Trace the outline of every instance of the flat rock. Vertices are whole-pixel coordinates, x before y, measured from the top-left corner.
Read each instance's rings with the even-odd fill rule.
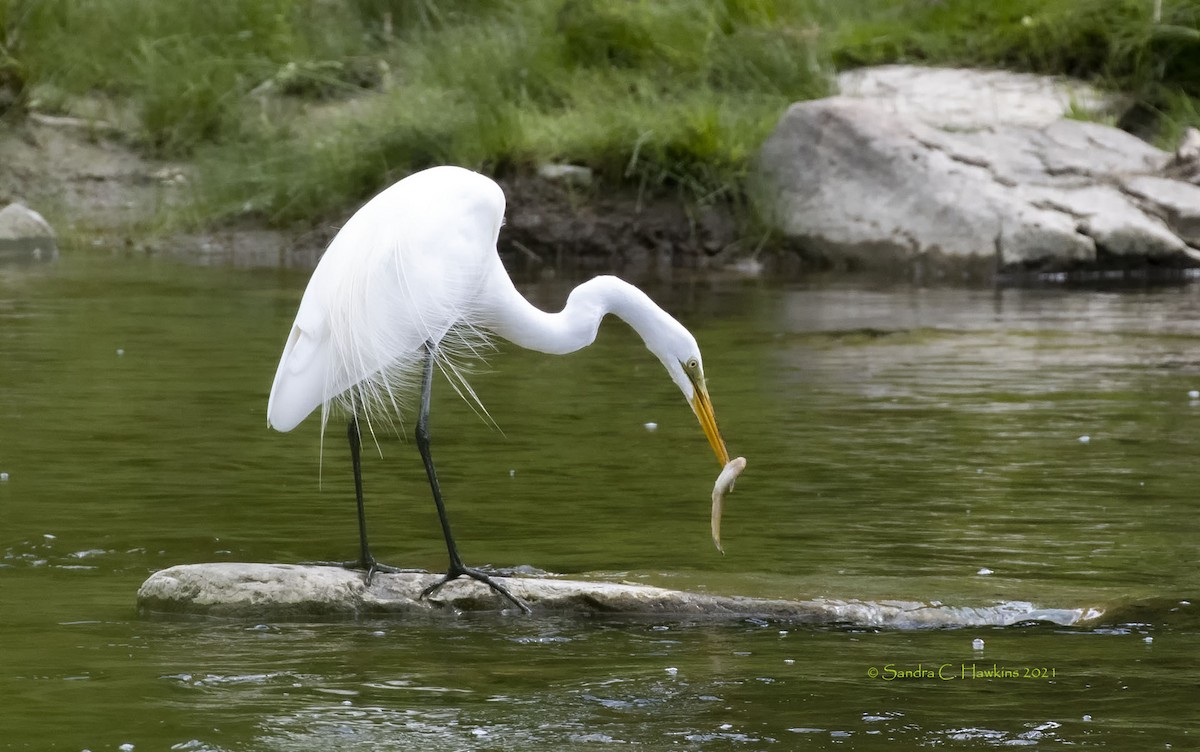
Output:
[[[441,575],[422,573],[377,574],[368,588],[362,573],[336,567],[255,563],[209,563],[175,566],[152,574],[138,591],[138,608],[142,614],[210,616],[240,619],[271,620],[514,611],[509,603],[483,585],[467,578],[450,583],[425,600],[418,597],[423,588],[437,581]],[[1002,625],[1038,621],[1070,626],[1096,621],[1104,614],[1100,608],[1040,608],[1026,602],[1009,602],[980,607],[958,607],[902,601],[783,600],[711,595],[617,582],[522,576],[495,578],[530,606],[534,614],[612,615],[728,619],[756,618],[794,623],[841,624],[869,627],[903,628]]]
[[[762,148],[753,181],[759,211],[775,226],[817,256],[864,265],[932,259],[982,259],[998,267],[1094,264],[1120,257],[1200,260],[1198,231],[1200,187],[1165,175],[1173,156],[1111,126],[1064,118],[1063,89],[1040,95],[1032,83],[1009,92],[1011,73],[996,77],[976,71],[936,70],[911,87],[856,84],[858,96],[839,96],[792,105]],[[947,86],[947,102],[937,106],[935,83]]]

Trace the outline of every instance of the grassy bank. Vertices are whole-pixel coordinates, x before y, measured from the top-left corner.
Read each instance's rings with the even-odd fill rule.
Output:
[[[606,184],[646,192],[680,192],[688,201],[738,201],[749,159],[789,102],[827,94],[836,69],[887,62],[978,65],[1081,76],[1134,95],[1153,135],[1168,142],[1187,124],[1200,124],[1200,0],[1163,0],[1157,22],[1153,0],[832,0],[367,0],[225,0],[216,4],[180,0],[0,0],[0,87],[41,111],[107,116],[126,122],[140,148],[157,155],[194,159],[199,167],[195,216],[200,222],[248,215],[280,224],[314,221],[338,214],[396,177],[428,164],[452,162],[502,174],[552,160],[590,165]]]

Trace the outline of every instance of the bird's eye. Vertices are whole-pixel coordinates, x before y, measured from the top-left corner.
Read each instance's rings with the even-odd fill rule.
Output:
[[[688,370],[694,370],[698,369],[699,365],[698,360],[694,358],[688,360],[686,366]]]

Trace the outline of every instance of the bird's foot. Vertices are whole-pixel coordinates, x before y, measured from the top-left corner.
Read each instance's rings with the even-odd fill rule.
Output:
[[[380,572],[388,574],[411,573],[426,573],[427,570],[412,568],[400,568],[380,563],[372,559],[369,563],[359,562],[347,563],[351,569],[361,569],[365,570],[365,584],[369,587],[375,574]]]
[[[347,569],[365,571],[365,584],[369,587],[376,573],[427,573],[427,570],[411,568],[400,568],[380,563],[372,557],[340,562],[334,561],[326,561],[304,562],[305,565],[318,566],[329,566]]]
[[[423,590],[419,595],[419,599],[423,599],[439,589],[446,584],[464,576],[474,579],[486,585],[512,603],[528,616],[532,612],[528,605],[513,595],[503,586],[496,582],[486,573],[460,565],[452,565],[449,571],[437,582]]]

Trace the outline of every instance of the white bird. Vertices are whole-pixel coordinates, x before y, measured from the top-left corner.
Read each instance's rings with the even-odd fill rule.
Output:
[[[387,421],[399,415],[407,398],[420,391],[416,439],[436,504],[450,559],[447,575],[422,593],[422,598],[460,575],[484,582],[527,612],[527,607],[484,573],[464,566],[452,536],[430,452],[428,421],[433,369],[436,363],[463,397],[478,402],[461,369],[494,334],[528,349],[563,355],[592,344],[603,316],[610,313],[628,322],[663,365],[690,404],[722,467],[729,461],[708,394],[699,347],[690,332],[637,288],[613,276],[596,277],[573,289],[561,313],[546,313],[532,305],[515,289],[495,249],[506,205],[502,189],[487,177],[462,168],[442,166],[411,174],[377,195],[355,213],[333,239],[309,281],[283,351],[268,401],[267,426],[286,433],[321,406],[322,431],[335,404],[349,413],[348,429],[360,530],[360,559],[345,565],[367,569],[368,582],[374,571],[398,571],[377,563],[368,549],[362,491],[360,422]]]

